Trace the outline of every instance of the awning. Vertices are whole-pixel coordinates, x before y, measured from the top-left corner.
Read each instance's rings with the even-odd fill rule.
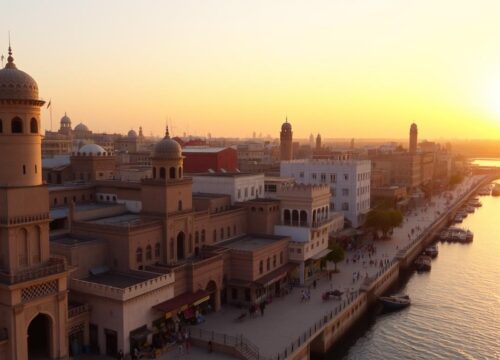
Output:
[[[323,250],[317,254],[311,257],[310,259],[314,260],[318,260],[324,257],[329,254],[332,250],[328,248]]]
[[[258,285],[265,287],[270,285],[275,282],[280,280],[285,277],[288,273],[296,267],[299,265],[297,264],[293,263],[289,263],[263,276],[254,282]]]
[[[166,319],[170,317],[175,313],[173,312],[182,311],[186,309],[190,306],[194,306],[198,305],[203,302],[209,300],[211,294],[205,290],[199,290],[194,293],[192,292],[187,292],[177,296],[171,299],[161,303],[152,307],[156,310],[164,312]]]

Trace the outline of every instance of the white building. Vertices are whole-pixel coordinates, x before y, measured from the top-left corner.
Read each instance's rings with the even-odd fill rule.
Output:
[[[224,173],[211,173],[199,174],[192,176],[193,184],[193,193],[225,194],[231,196],[231,203],[240,202],[264,197],[264,174],[234,173]]]
[[[331,189],[330,209],[333,211],[342,211],[346,219],[349,220],[353,227],[357,227],[361,225],[365,214],[370,210],[370,192],[371,162],[368,160],[325,160],[306,159],[302,160],[283,161],[280,165],[280,175],[284,177],[293,177],[298,183],[309,184],[329,184]]]

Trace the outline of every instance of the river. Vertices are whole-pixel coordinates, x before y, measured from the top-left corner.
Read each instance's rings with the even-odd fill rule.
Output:
[[[414,273],[402,281],[400,291],[409,294],[413,304],[405,310],[395,313],[371,315],[327,355],[325,359],[368,359],[372,360],[411,359],[500,359],[500,197],[482,196],[480,199],[483,205],[465,219],[461,226],[474,231],[474,242],[468,245],[439,243],[439,256],[433,261],[431,273]]]

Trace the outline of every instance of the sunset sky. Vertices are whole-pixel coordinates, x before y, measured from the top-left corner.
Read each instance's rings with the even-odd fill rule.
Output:
[[[9,30],[16,64],[38,81],[41,96],[46,100],[52,99],[54,128],[66,110],[74,125],[83,121],[93,131],[124,132],[142,125],[146,134],[160,135],[168,118],[175,134],[186,132],[198,135],[249,137],[254,132],[276,136],[286,115],[292,123],[295,137],[308,137],[310,133],[320,132],[324,138],[401,138],[407,136],[411,121],[418,124],[420,138],[500,138],[500,0],[421,0],[235,1],[26,1],[2,1],[0,16],[0,51],[6,56]],[[44,128],[50,129],[49,111],[43,110]]]

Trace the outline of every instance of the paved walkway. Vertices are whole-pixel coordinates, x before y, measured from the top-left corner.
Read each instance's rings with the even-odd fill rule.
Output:
[[[368,255],[365,251],[361,261],[352,262],[352,258],[363,255],[361,251],[350,251],[345,256],[350,260],[338,264],[339,273],[334,274],[331,282],[325,274],[318,280],[316,289],[311,289],[311,299],[307,302],[301,302],[301,288],[295,288],[292,293],[282,298],[276,298],[266,307],[264,317],[259,314],[252,317],[247,317],[242,321],[235,320],[244,310],[229,306],[223,307],[221,311],[209,315],[206,322],[195,327],[207,330],[230,335],[243,335],[258,347],[262,355],[269,356],[274,356],[303,334],[305,330],[322,318],[327,313],[334,309],[342,300],[335,300],[323,301],[321,297],[322,293],[330,289],[337,289],[358,291],[363,281],[364,276],[374,276],[380,268],[379,264],[380,260],[392,260],[399,250],[416,238],[422,231],[449,208],[478,182],[482,179],[482,176],[475,176],[467,179],[451,192],[447,192],[448,197],[452,196],[451,202],[442,194],[434,197],[428,204],[413,211],[407,215],[402,226],[394,230],[392,239],[375,241],[376,252],[371,258],[377,261],[377,266],[370,266]],[[359,281],[356,275],[353,282],[353,274],[360,273]]]

